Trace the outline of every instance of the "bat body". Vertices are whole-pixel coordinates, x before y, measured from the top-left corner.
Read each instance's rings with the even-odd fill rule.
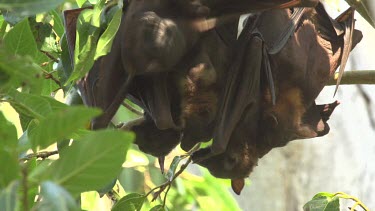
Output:
[[[247,87],[257,87],[259,95],[252,94],[248,96],[249,92],[253,93],[250,88],[241,95],[239,91],[235,92],[222,102],[232,101],[232,105],[219,112],[222,116],[228,115],[228,119],[216,130],[216,141],[227,142],[224,152],[218,154],[203,160],[212,150],[205,149],[196,153],[195,158],[199,164],[209,169],[213,176],[232,179],[233,187],[237,187],[237,183],[242,184],[241,179],[248,176],[259,158],[263,156],[273,148],[286,145],[289,141],[299,138],[310,138],[325,135],[330,130],[326,121],[338,103],[323,105],[316,105],[314,101],[340,63],[345,45],[344,34],[351,32],[345,31],[338,34],[324,9],[321,4],[317,8],[305,9],[292,36],[288,36],[285,44],[278,52],[274,53],[271,46],[278,46],[274,42],[282,32],[284,26],[288,25],[293,10],[275,10],[263,12],[255,19],[257,23],[251,23],[252,19],[247,24],[257,25],[249,31],[242,31],[252,37],[251,42],[246,44],[249,52],[259,51],[258,55],[254,52],[247,64],[260,64],[258,69],[241,66],[239,73],[250,77],[250,73],[242,73],[248,71],[253,71],[251,81],[243,77],[228,82],[226,90],[240,90]],[[273,102],[266,69],[267,62],[262,62],[265,58],[269,63],[273,77],[275,93],[275,101]],[[358,31],[354,31],[353,43],[358,43],[363,35]],[[262,44],[271,52],[266,55],[262,54]],[[236,115],[236,108],[243,108],[242,112]],[[224,131],[229,128],[235,128],[231,131]],[[276,26],[271,30],[269,26]]]

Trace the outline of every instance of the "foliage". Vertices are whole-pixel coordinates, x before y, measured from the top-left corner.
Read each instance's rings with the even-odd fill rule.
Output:
[[[120,25],[122,10],[122,1],[117,2],[101,0],[0,0],[0,103],[1,108],[0,119],[0,210],[71,210],[92,209],[105,193],[114,203],[113,210],[190,210],[198,209],[207,210],[239,210],[238,206],[228,190],[229,183],[212,177],[206,170],[202,170],[202,176],[197,176],[183,171],[189,162],[188,156],[176,156],[166,175],[162,175],[156,165],[155,158],[142,154],[131,145],[134,138],[132,133],[109,129],[97,131],[87,131],[89,120],[101,114],[100,110],[62,103],[65,98],[75,94],[74,84],[89,71],[95,60],[109,52],[114,36]],[[61,12],[66,9],[90,6],[94,8],[85,10],[79,15],[73,61],[70,57]],[[333,196],[325,194],[314,197],[305,207],[319,203],[323,204],[329,199],[335,203],[333,210],[337,210],[338,198],[346,196],[342,194]],[[122,108],[116,118],[126,121],[135,116]],[[374,21],[368,16],[367,21]],[[362,12],[365,18],[367,13]]]
[[[303,208],[304,211],[333,211],[340,210],[340,204],[339,200],[340,198],[345,199],[350,199],[354,201],[355,203],[351,208],[350,206],[350,211],[354,211],[357,206],[359,206],[364,209],[362,210],[369,211],[369,207],[368,209],[361,201],[354,197],[342,192],[334,193],[321,192],[321,193],[316,194],[312,199],[312,200],[306,203]]]

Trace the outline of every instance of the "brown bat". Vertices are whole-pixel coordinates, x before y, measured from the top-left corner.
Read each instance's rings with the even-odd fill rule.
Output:
[[[237,74],[249,76],[254,76],[250,79],[244,77],[230,78],[226,85],[223,104],[229,103],[218,112],[223,116],[216,129],[212,148],[199,151],[193,157],[200,165],[207,167],[214,176],[232,179],[233,187],[241,187],[242,180],[249,175],[257,161],[258,157],[261,157],[274,147],[284,146],[288,142],[297,138],[310,138],[325,135],[330,130],[326,122],[336,104],[316,106],[314,100],[327,82],[344,57],[344,48],[349,43],[344,34],[351,33],[340,26],[338,22],[329,18],[322,5],[320,4],[314,9],[299,9],[289,10],[274,10],[261,13],[254,23],[251,19],[247,24],[257,26],[245,28],[243,32],[249,36],[251,45],[246,43],[249,52],[259,52],[248,59],[248,63],[253,65],[261,63],[261,69],[250,68],[251,73],[245,73],[250,70],[245,66],[240,66]],[[362,36],[358,30],[354,31],[353,46],[359,42]],[[274,94],[269,78],[274,78]],[[254,95],[257,91],[262,92],[261,96]],[[268,66],[272,71],[271,77],[267,68]],[[243,93],[237,92],[230,90],[243,90]],[[285,33],[285,29],[292,32],[292,34]],[[269,25],[276,26],[272,31]],[[299,17],[298,21],[290,17]],[[260,87],[258,81],[262,81]],[[236,110],[242,107],[242,111]]]
[[[202,26],[207,22],[201,18],[207,14],[200,12],[199,1],[190,1],[177,3],[172,0],[160,0],[138,1],[132,0],[125,4],[123,19],[119,30],[114,41],[111,53],[99,59],[95,63],[90,73],[81,80],[78,85],[84,99],[85,104],[103,109],[104,113],[101,117],[96,118],[92,123],[92,128],[102,128],[107,126],[113,116],[128,92],[129,87],[135,75],[153,72],[167,72],[173,70],[173,68],[197,41],[201,33],[215,27],[218,23],[210,21],[210,26]],[[170,102],[168,98],[159,98],[168,96],[155,90],[161,87],[165,91],[165,84],[155,79],[151,79],[154,83],[154,87],[150,89],[148,96],[154,96],[150,99],[142,98],[152,113],[151,117],[159,129],[175,128],[176,124],[171,120]],[[75,27],[76,19],[82,9],[64,11],[68,43],[71,55],[73,54],[75,39]],[[166,80],[166,75],[157,76]],[[196,6],[198,6],[198,12],[194,13]],[[273,4],[268,8],[272,8],[277,4]],[[290,1],[281,1],[285,7],[284,3]],[[156,103],[151,101],[157,99]],[[253,7],[249,3],[248,7]]]

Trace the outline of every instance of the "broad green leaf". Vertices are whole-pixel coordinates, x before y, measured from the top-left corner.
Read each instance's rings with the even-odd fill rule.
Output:
[[[370,9],[371,5],[371,2],[370,4],[368,0],[346,0],[346,1],[349,5],[354,7],[359,14],[374,28],[375,28],[375,11]],[[374,0],[369,0],[372,1]]]
[[[69,78],[65,84],[66,85],[70,83],[83,77],[92,67],[94,63],[94,59],[96,50],[96,46],[100,32],[99,28],[95,27],[90,24],[93,16],[93,10],[83,10],[80,14],[77,20],[77,26],[76,41],[74,53],[74,68]]]
[[[75,201],[75,200],[65,189],[58,185],[50,181],[46,181],[41,184],[41,195],[43,199],[40,203],[40,204],[35,205],[37,206],[37,210],[42,211],[76,211],[80,210],[80,209]]]
[[[95,190],[102,188],[118,175],[121,170],[121,166],[125,159],[127,151],[132,142],[134,135],[128,132],[108,130],[103,130],[90,133],[78,140],[74,141],[70,147],[66,147],[63,151],[64,155],[51,165],[49,175],[51,180],[62,186],[72,193],[76,194],[81,192]]]
[[[43,54],[38,50],[37,45],[30,27],[29,22],[27,18],[26,18],[14,26],[14,28],[9,31],[4,38],[4,43],[6,51],[9,53],[17,54],[23,56],[31,56],[35,62],[37,62],[40,66],[44,62],[49,61],[49,58]]]
[[[105,4],[106,0],[98,0],[100,1],[96,4],[95,4],[93,13],[93,17],[91,18],[91,22],[92,26],[94,26],[98,28],[99,28],[101,23],[100,18],[101,20],[101,15],[103,11]]]
[[[117,179],[113,179],[113,180],[108,183],[108,184],[101,188],[97,190],[97,191],[100,196],[101,197],[102,197],[113,189],[117,181]]]
[[[118,9],[109,24],[107,28],[104,32],[99,39],[96,51],[95,60],[98,58],[107,54],[110,52],[112,46],[113,40],[119,28],[121,21],[122,14],[122,10],[120,9]]]
[[[338,196],[334,196],[334,194],[323,192],[322,193],[316,194],[311,201],[307,202],[303,207],[303,210],[306,211],[340,211],[340,207],[339,198]]]
[[[53,160],[49,159],[45,159],[41,161],[40,160],[37,166],[30,172],[28,176],[28,180],[32,182],[37,183],[44,177],[46,177],[43,175],[46,175],[48,171],[50,166],[53,162]]]
[[[124,211],[122,210],[131,211],[140,211],[144,202],[146,198],[145,195],[140,194],[136,193],[130,193],[122,198],[113,206],[111,210],[114,211]]]
[[[0,176],[0,188],[6,187],[12,180],[18,179],[19,175],[19,170],[20,170],[18,162],[16,147],[17,147],[17,132],[15,126],[6,120],[2,113],[0,113],[0,167],[1,171]]]
[[[155,206],[151,209],[149,210],[152,211],[165,211],[164,207],[161,205],[157,205]]]
[[[46,39],[52,35],[52,27],[49,23],[37,22],[36,17],[32,17],[34,18],[28,18],[29,23],[31,31],[34,37],[34,39],[37,45],[37,49],[41,50],[43,45],[45,45]],[[46,51],[47,49],[45,48],[44,50]]]
[[[53,29],[57,36],[61,38],[63,36],[64,32],[65,31],[63,22],[59,13],[59,12],[56,11],[58,10],[52,10],[48,13],[52,16],[53,20]]]
[[[79,55],[82,50],[85,46],[87,42],[89,35],[93,34],[94,30],[95,32],[95,27],[91,25],[91,21],[93,14],[93,10],[91,9],[86,9],[81,11],[78,17],[76,25],[76,39],[74,53],[74,62],[77,63],[79,58]]]
[[[9,93],[9,98],[7,99],[15,110],[19,113],[29,117],[34,118],[41,120],[48,114],[55,111],[67,108],[68,106],[52,98],[38,95],[23,93],[17,91],[13,91]]]
[[[64,109],[53,112],[48,115],[43,119],[39,123],[33,130],[29,131],[29,138],[34,150],[38,145],[42,149],[46,148],[53,143],[61,141],[66,138],[71,138],[72,134],[76,132],[80,129],[83,129],[89,125],[90,120],[101,113],[98,109],[89,108],[82,106],[76,106],[72,107],[68,107]]]
[[[61,44],[61,48],[62,50],[60,60],[56,69],[58,73],[60,80],[61,83],[64,84],[66,83],[70,76],[73,70],[73,62],[71,57],[70,57],[68,45],[67,41],[66,34],[63,34],[63,35],[60,42]],[[65,90],[63,91],[67,91],[69,90]]]
[[[3,15],[0,15],[0,39],[2,39],[6,31],[7,25],[8,25],[6,21],[4,19]]]
[[[20,172],[20,168],[17,156],[13,153],[3,149],[0,149],[0,167],[1,171],[0,178],[0,189],[6,187],[10,182],[19,178]]]
[[[121,172],[118,177],[118,179],[121,185],[126,192],[143,192],[144,190],[144,184],[145,180],[144,173],[137,170],[133,168],[123,168]]]
[[[80,8],[84,5],[87,0],[76,0],[78,7],[80,7]]]
[[[32,15],[43,12],[48,11],[58,6],[64,2],[64,0],[0,0],[0,9],[4,9],[7,10],[24,15]]]
[[[4,113],[0,113],[0,149],[6,150],[9,151],[14,151],[17,146],[17,131],[14,125],[7,121],[3,114]]]
[[[40,92],[42,88],[41,84],[43,79],[42,76],[42,69],[38,65],[34,63],[30,57],[26,57],[15,55],[11,55],[5,51],[5,49],[0,46],[0,93],[6,93],[9,89],[14,88],[23,87],[23,89],[29,89],[36,93]]]
[[[66,83],[72,82],[81,78],[91,69],[94,63],[94,60],[96,48],[97,35],[89,35],[88,39],[86,44],[78,56],[78,60],[75,64],[74,69],[70,77]]]
[[[20,198],[18,190],[19,186],[19,182],[17,181],[13,181],[12,183],[8,185],[6,189],[3,189],[0,193],[0,210],[3,211],[12,211],[19,210],[19,204]]]

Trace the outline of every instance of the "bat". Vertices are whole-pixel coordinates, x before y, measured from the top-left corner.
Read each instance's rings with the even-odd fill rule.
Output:
[[[228,116],[227,121],[219,122],[217,131],[227,135],[216,135],[211,149],[204,149],[193,155],[193,159],[201,165],[209,169],[212,174],[217,177],[232,179],[232,185],[239,194],[243,178],[248,176],[260,157],[264,156],[272,148],[286,145],[289,141],[299,138],[310,138],[325,135],[329,130],[327,121],[337,103],[325,105],[315,105],[315,99],[340,63],[343,53],[343,48],[347,44],[344,38],[345,33],[352,33],[343,29],[334,29],[340,25],[331,23],[335,21],[329,18],[321,4],[313,9],[304,9],[301,18],[302,25],[297,21],[296,30],[292,30],[293,36],[289,37],[281,49],[275,41],[284,39],[278,37],[284,26],[288,26],[293,10],[275,10],[263,12],[256,18],[257,26],[249,31],[244,30],[248,37],[258,34],[264,41],[257,45],[252,42],[246,45],[250,52],[257,50],[258,54],[248,57],[248,63],[255,65],[267,60],[258,69],[250,68],[251,73],[242,73],[250,70],[244,66],[240,66],[237,71],[241,74],[255,74],[249,79],[242,77],[228,79],[224,93],[234,93],[233,95],[224,94],[224,109],[220,111],[224,118]],[[273,101],[266,69],[267,65],[271,67],[275,91],[275,99]],[[353,33],[353,46],[359,42],[362,36],[356,29]],[[257,87],[260,80],[262,87],[256,88],[262,93],[259,97],[251,93],[251,86]],[[272,53],[262,54],[263,50],[262,45],[269,49]],[[220,146],[217,154],[213,153],[215,144]],[[245,92],[229,92],[233,90],[240,90],[247,88]],[[270,50],[280,48],[279,53]],[[319,58],[310,56],[308,55],[319,55]],[[243,108],[237,115],[238,108]],[[270,25],[277,27],[271,30]],[[254,73],[259,72],[260,78]],[[248,103],[252,99],[254,103]],[[252,21],[248,21],[250,26]]]
[[[78,84],[86,105],[98,107],[104,111],[103,115],[97,118],[92,121],[92,128],[95,129],[106,127],[129,91],[129,87],[132,82],[135,75],[143,75],[144,73],[165,72],[172,71],[174,67],[196,42],[202,32],[209,30],[218,25],[215,23],[197,30],[197,19],[207,14],[199,12],[207,9],[200,10],[201,6],[199,1],[181,1],[181,9],[176,9],[176,5],[173,0],[164,0],[160,1],[152,0],[149,1],[130,1],[126,6],[120,28],[116,35],[111,52],[107,55],[95,62],[94,66],[88,75],[83,78]],[[151,102],[156,98],[147,99],[142,97],[149,109],[155,111],[150,115],[154,120],[158,128],[163,129],[176,127],[169,116],[172,116],[168,110],[168,101]],[[72,49],[74,49],[75,39],[75,27],[76,19],[82,9],[64,11],[65,23],[70,52],[73,55]],[[185,11],[194,11],[194,8],[198,8],[198,12],[189,17],[189,12],[184,16],[180,17]],[[155,87],[163,86],[163,83],[154,82]],[[164,108],[163,112],[159,112],[158,108]],[[166,96],[162,93],[158,93],[159,96]],[[160,114],[156,116],[152,114]],[[166,113],[167,117],[163,117]]]

